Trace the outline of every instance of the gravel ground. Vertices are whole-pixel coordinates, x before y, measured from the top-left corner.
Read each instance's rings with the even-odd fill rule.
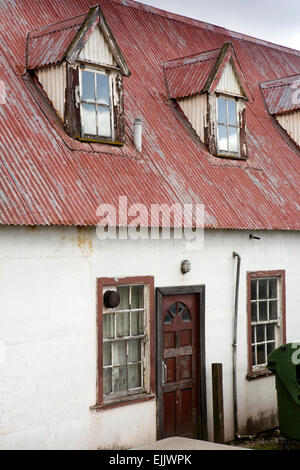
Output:
[[[273,430],[257,434],[253,438],[247,439],[240,439],[229,443],[230,445],[243,447],[255,450],[300,450],[300,442],[292,441],[281,438],[279,429],[273,429]]]

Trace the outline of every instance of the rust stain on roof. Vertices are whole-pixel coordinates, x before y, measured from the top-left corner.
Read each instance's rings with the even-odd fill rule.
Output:
[[[118,207],[119,196],[128,196],[128,204],[143,203],[148,208],[153,204],[189,204],[204,203],[206,212],[206,227],[219,229],[300,230],[300,154],[278,130],[267,112],[259,83],[300,74],[300,52],[255,39],[201,22],[187,19],[130,1],[104,0],[98,2],[133,74],[124,81],[126,129],[126,143],[122,150],[102,145],[82,143],[68,139],[61,128],[49,118],[22,78],[27,33],[31,32],[29,48],[30,67],[45,66],[61,60],[63,49],[78,29],[93,2],[85,0],[56,0],[12,2],[5,0],[0,3],[0,15],[8,21],[3,22],[0,40],[0,79],[6,84],[7,102],[0,106],[0,223],[14,225],[96,225],[99,221],[96,212],[100,203],[110,203]],[[181,57],[190,57],[191,63],[168,69],[174,85],[173,95],[177,96],[181,73],[187,66],[195,69],[196,90],[210,69],[209,60],[193,64],[190,56],[220,49],[228,41],[232,42],[255,100],[247,103],[247,137],[249,158],[246,162],[222,160],[210,155],[202,144],[192,137],[167,98],[162,63],[173,61]],[[132,129],[133,119],[139,116],[144,117],[143,153],[137,158],[133,143]],[[43,46],[53,38],[53,49],[48,47],[46,53]],[[266,93],[274,88],[265,86]],[[274,89],[290,87],[284,84]]]

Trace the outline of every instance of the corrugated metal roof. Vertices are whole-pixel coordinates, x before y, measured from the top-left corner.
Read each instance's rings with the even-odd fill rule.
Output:
[[[199,54],[170,61],[164,63],[165,76],[170,98],[182,98],[201,93],[214,66],[217,58],[220,52],[220,48],[212,51],[206,52]]]
[[[100,5],[133,74],[124,80],[126,127],[126,143],[123,149],[102,145],[72,141],[54,121],[45,115],[42,105],[31,92],[23,79],[25,42],[28,32],[58,21],[85,14],[95,1],[90,0],[43,0],[25,0],[18,2],[3,0],[0,5],[0,14],[3,19],[0,41],[0,78],[6,85],[7,103],[0,106],[0,220],[1,224],[52,225],[96,225],[98,221],[96,210],[101,202],[117,204],[119,196],[128,196],[128,203],[144,203],[148,208],[155,203],[204,203],[206,211],[206,227],[224,229],[259,229],[300,230],[300,154],[280,132],[268,113],[260,90],[259,83],[300,73],[300,52],[273,45],[194,20],[190,20],[141,5],[132,1],[100,0]],[[227,41],[232,41],[254,96],[254,102],[247,103],[249,159],[245,162],[212,157],[194,136],[168,101],[162,64],[167,61],[220,48]],[[143,155],[136,155],[132,141],[132,125],[134,117],[144,116]]]
[[[280,114],[293,111],[300,110],[300,73],[292,76],[281,78],[261,83],[262,92],[269,110],[270,114]]]
[[[48,26],[43,27],[31,32],[29,32],[27,40],[27,68],[33,69],[55,64],[61,62],[68,47],[74,38],[81,26],[85,18],[85,14],[65,21],[58,22]]]

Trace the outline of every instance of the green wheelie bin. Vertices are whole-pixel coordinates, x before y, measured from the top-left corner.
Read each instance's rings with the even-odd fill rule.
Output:
[[[284,345],[273,351],[268,357],[267,368],[276,375],[276,383],[278,408],[280,432],[282,437],[289,439],[300,441],[300,342],[298,343],[292,343]]]

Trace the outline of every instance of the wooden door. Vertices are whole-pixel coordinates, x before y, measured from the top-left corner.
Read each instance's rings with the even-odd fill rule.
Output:
[[[198,335],[198,321],[197,317],[198,307],[198,299],[196,294],[184,294],[182,295],[172,295],[164,296],[162,300],[162,329],[163,333],[162,370],[162,420],[163,426],[162,437],[180,436],[197,438],[197,421],[199,409],[198,404],[198,394],[199,378],[197,361]]]

